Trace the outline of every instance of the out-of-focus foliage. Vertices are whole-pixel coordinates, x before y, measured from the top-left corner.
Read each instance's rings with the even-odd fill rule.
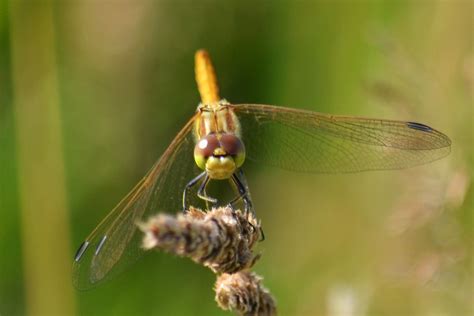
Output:
[[[193,54],[197,48],[208,48],[215,63],[222,96],[234,103],[260,103],[290,106],[337,114],[357,115],[425,122],[449,135],[453,143],[451,155],[444,160],[409,170],[331,176],[296,174],[250,163],[245,166],[258,217],[262,219],[267,239],[258,246],[264,255],[255,268],[277,299],[280,315],[467,315],[472,312],[473,174],[472,94],[474,82],[472,3],[468,1],[274,1],[85,1],[39,2],[34,6],[19,5],[17,0],[0,2],[0,316],[34,313],[32,282],[52,282],[48,275],[31,276],[38,261],[51,267],[71,265],[75,247],[150,168],[199,103],[193,72]],[[87,293],[74,291],[69,274],[57,269],[59,288],[69,289],[57,301],[68,305],[64,309],[84,315],[225,315],[214,303],[212,286],[216,278],[211,272],[189,261],[162,254],[150,254],[122,275]],[[45,153],[58,151],[65,186],[57,198],[57,169],[37,160],[34,152],[22,161],[24,141],[35,145],[36,139],[23,139],[24,121],[42,120],[42,116],[29,117],[16,109],[18,100],[28,100],[30,90],[15,86],[33,69],[13,64],[22,56],[15,56],[16,24],[30,30],[35,37],[22,42],[32,61],[49,60],[41,53],[51,54],[56,81],[55,89],[59,114],[59,127],[49,129],[54,116],[36,123],[50,137],[61,139],[61,144],[44,144],[38,150]],[[53,198],[67,201],[67,207],[58,207],[68,219],[59,228],[47,207],[43,212],[37,237],[32,230],[25,231],[25,204],[31,209],[29,197],[40,193],[44,195],[45,206]],[[51,9],[52,34],[41,34],[44,6]],[[54,231],[57,239],[49,244],[42,243],[41,232]],[[31,78],[31,89],[42,91],[46,78]],[[26,177],[37,184],[24,193]],[[44,37],[55,46],[36,47]],[[65,241],[71,251],[49,255],[64,248]],[[36,259],[27,249],[36,249]]]

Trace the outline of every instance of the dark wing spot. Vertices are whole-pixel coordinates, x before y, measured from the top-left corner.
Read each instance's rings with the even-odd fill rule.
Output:
[[[413,129],[422,131],[427,132],[431,132],[432,130],[432,128],[426,125],[420,123],[412,122],[407,122],[407,125],[408,127]]]
[[[99,243],[96,248],[94,255],[96,255],[97,256],[102,248],[107,238],[107,237],[105,234],[101,239]]]
[[[89,243],[88,241],[84,241],[80,246],[77,251],[75,255],[74,260],[77,262],[79,262],[87,248],[89,247]]]

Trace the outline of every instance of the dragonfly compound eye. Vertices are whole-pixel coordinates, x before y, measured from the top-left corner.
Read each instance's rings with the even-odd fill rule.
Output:
[[[245,159],[245,148],[243,143],[240,138],[232,134],[222,134],[219,140],[221,146],[227,154],[233,157],[237,168],[241,166]]]
[[[212,156],[215,150],[220,147],[219,140],[215,134],[209,134],[199,140],[195,146],[194,151],[194,157],[195,161],[199,168],[204,170],[207,161],[210,156]]]

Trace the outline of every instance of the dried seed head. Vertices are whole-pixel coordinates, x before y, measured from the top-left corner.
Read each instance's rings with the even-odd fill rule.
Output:
[[[252,254],[252,248],[260,238],[260,225],[252,214],[226,207],[213,209],[207,212],[192,208],[185,214],[180,214],[175,217],[164,214],[160,214],[151,218],[145,223],[138,225],[145,234],[143,245],[144,249],[153,249],[163,250],[180,256],[189,257],[194,261],[208,267],[216,273],[233,273],[253,266],[260,256]]]
[[[215,298],[218,304],[222,309],[234,311],[240,315],[251,316],[269,316],[276,315],[276,304],[274,299],[266,288],[261,285],[262,278],[254,273],[247,271],[243,271],[233,274],[223,274],[218,277],[215,286],[216,296]]]

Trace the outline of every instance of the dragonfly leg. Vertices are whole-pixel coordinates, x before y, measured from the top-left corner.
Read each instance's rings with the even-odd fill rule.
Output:
[[[232,180],[233,182],[236,186],[240,194],[236,197],[229,203],[231,206],[241,199],[243,200],[244,205],[245,209],[245,213],[248,215],[251,212],[254,217],[256,215],[255,214],[249,194],[247,189],[243,184],[239,177],[235,172],[232,176]],[[265,235],[261,226],[260,227],[260,234],[261,236],[260,241],[264,241],[265,239]],[[256,229],[255,226],[249,222],[255,232]],[[241,170],[238,174],[243,174]]]
[[[208,210],[211,208],[210,202],[206,200],[205,203],[207,211]],[[203,193],[203,195],[207,196],[206,188],[204,188]]]
[[[213,204],[217,203],[217,199],[207,196],[205,189],[210,179],[206,172],[206,175],[204,179],[199,188],[197,193],[198,197],[207,202],[209,202]]]
[[[233,182],[237,188],[239,193],[240,194],[228,203],[232,206],[237,202],[242,199],[243,203],[244,203],[245,211],[247,214],[250,210],[254,216],[254,212],[251,200],[250,200],[248,192],[246,188],[243,184],[239,177],[236,173],[234,173],[231,178]]]
[[[253,206],[253,205],[245,178],[244,174],[242,169],[239,169],[236,178],[238,181],[242,191],[245,192],[245,196],[243,198],[247,212],[251,211],[254,216],[256,216]],[[244,179],[244,181],[241,180]]]
[[[186,199],[187,193],[189,189],[197,184],[203,177],[207,176],[207,173],[204,171],[196,177],[191,180],[185,187],[184,191],[183,192],[183,202],[182,200],[183,206],[183,210],[181,211],[186,212],[187,210]]]

